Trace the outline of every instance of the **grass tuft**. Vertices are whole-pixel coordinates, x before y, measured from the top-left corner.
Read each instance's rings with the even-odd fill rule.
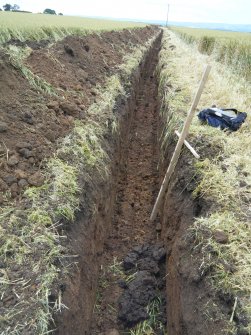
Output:
[[[135,327],[131,330],[129,331],[129,335],[153,335],[157,333],[160,333],[164,335],[168,335],[167,334],[165,330],[165,327],[159,319],[160,313],[161,304],[162,304],[161,298],[157,297],[147,306],[147,312],[149,316],[150,317],[146,320],[140,323]]]
[[[9,56],[10,63],[11,63],[13,67],[20,71],[24,78],[26,78],[32,87],[33,87],[40,92],[43,93],[54,96],[58,96],[55,90],[51,85],[41,78],[33,73],[29,68],[24,65],[24,61],[29,55],[31,51],[32,50],[28,47],[19,47],[11,45],[7,48],[7,53]]]

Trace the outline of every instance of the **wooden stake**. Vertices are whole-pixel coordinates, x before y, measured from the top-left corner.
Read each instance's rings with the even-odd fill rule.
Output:
[[[189,143],[187,140],[184,140],[184,143],[186,146],[197,159],[201,158],[200,157],[199,155],[195,150]],[[182,135],[176,130],[175,129],[175,134],[179,137]]]
[[[233,310],[231,315],[230,322],[233,322],[233,320],[235,312],[237,306],[237,302],[238,298],[236,296],[235,300]]]
[[[193,101],[184,124],[182,131],[174,152],[162,184],[156,201],[152,212],[150,218],[151,221],[154,221],[158,213],[158,211],[161,205],[172,174],[179,158],[182,146],[187,135],[197,106],[199,101],[206,82],[210,71],[212,66],[207,65],[203,75],[196,94]]]

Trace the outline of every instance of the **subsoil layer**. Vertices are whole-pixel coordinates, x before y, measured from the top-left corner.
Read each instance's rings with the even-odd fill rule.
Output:
[[[131,113],[131,120],[127,126],[128,132],[127,137],[129,141],[125,140],[121,149],[122,155],[127,158],[119,173],[117,189],[115,213],[109,237],[106,241],[101,264],[101,272],[95,307],[90,334],[108,335],[117,334],[123,329],[134,325],[147,318],[145,307],[156,295],[155,288],[149,284],[155,281],[155,277],[149,269],[150,263],[154,266],[149,256],[148,261],[144,261],[145,267],[139,269],[133,281],[127,287],[123,280],[122,259],[130,257],[130,252],[135,246],[138,251],[144,245],[146,249],[150,250],[158,243],[156,229],[149,219],[152,208],[156,195],[156,187],[158,183],[157,162],[158,164],[157,139],[158,117],[157,81],[155,73],[158,57],[159,43],[147,57],[142,76],[137,92],[135,109]],[[134,310],[134,314],[130,320],[127,311],[140,301],[141,308]],[[140,295],[140,290],[143,294],[136,299],[136,294]],[[157,263],[154,268],[159,276],[159,270],[156,270]],[[138,289],[134,292],[133,287]]]

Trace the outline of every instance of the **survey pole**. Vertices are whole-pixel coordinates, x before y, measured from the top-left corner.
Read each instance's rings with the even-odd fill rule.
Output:
[[[168,4],[168,5],[167,13],[166,24],[166,28],[168,25],[169,14],[170,4]]]
[[[156,218],[160,207],[163,201],[170,179],[173,172],[178,161],[184,141],[188,133],[194,114],[202,93],[203,89],[208,78],[211,67],[212,66],[208,65],[206,67],[195,96],[183,126],[183,128],[176,146],[168,168],[161,186],[158,196],[151,214],[150,219],[153,222]]]

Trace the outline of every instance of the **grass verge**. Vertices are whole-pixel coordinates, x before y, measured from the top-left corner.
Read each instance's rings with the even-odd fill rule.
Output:
[[[196,49],[184,43],[172,32],[165,31],[159,65],[160,83],[160,95],[162,99],[162,106],[161,111],[166,128],[162,137],[163,151],[168,140],[172,139],[173,130],[180,127],[194,95],[206,63],[211,63],[212,69],[210,76],[199,105],[198,110],[208,107],[214,104],[220,107],[235,107],[241,111],[248,112],[248,119],[238,132],[227,133],[205,125],[201,125],[198,120],[194,118],[188,139],[200,153],[202,159],[194,163],[194,168],[199,179],[198,185],[194,191],[194,197],[203,197],[211,206],[206,217],[197,217],[191,230],[195,238],[194,248],[200,248],[203,261],[200,268],[206,273],[206,269],[210,269],[208,277],[216,291],[230,296],[233,303],[233,314],[229,319],[229,328],[235,334],[242,331],[251,334],[251,261],[250,252],[251,230],[250,221],[251,213],[250,204],[251,196],[250,123],[251,85],[243,79],[240,79],[228,68],[216,62],[208,56],[200,54]],[[226,238],[225,243],[219,243],[215,237],[219,230]],[[240,315],[245,315],[245,322],[240,322]]]

